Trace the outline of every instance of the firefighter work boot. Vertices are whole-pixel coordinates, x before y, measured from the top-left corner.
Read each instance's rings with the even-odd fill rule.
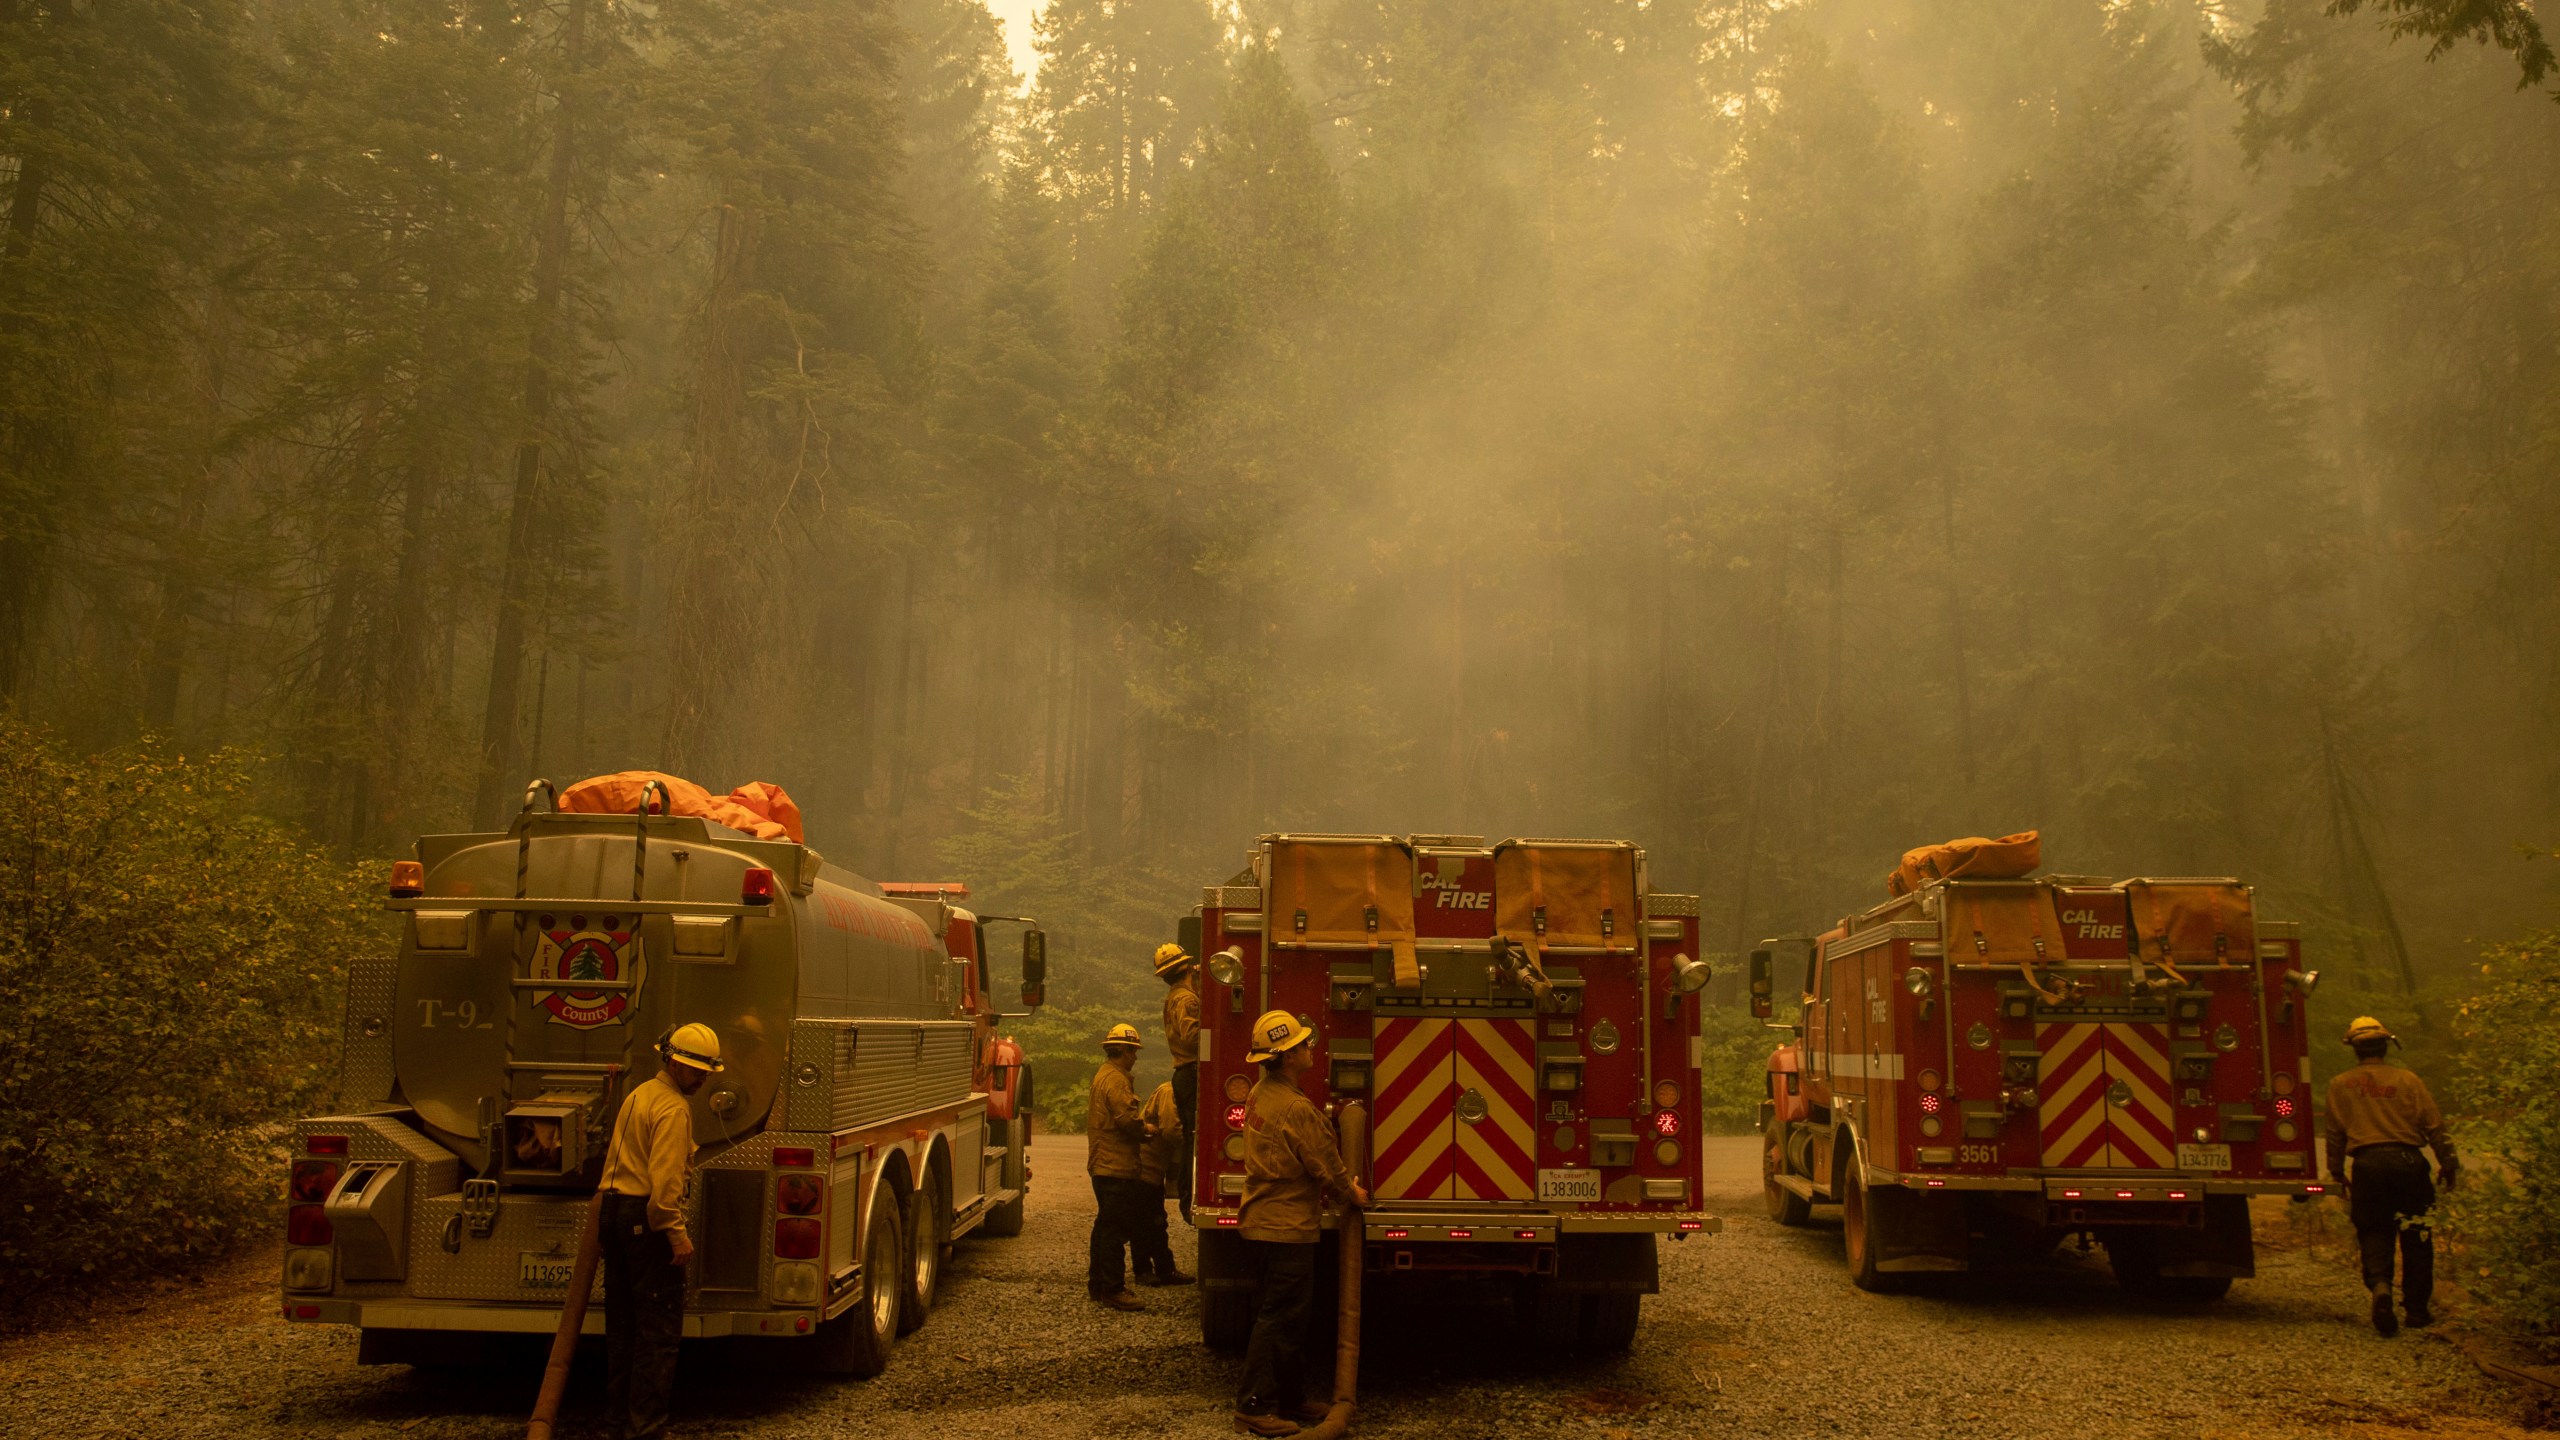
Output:
[[[1322,1422],[1331,1411],[1328,1403],[1310,1400],[1302,1403],[1285,1412],[1302,1426],[1312,1426]]]
[[[1182,1286],[1196,1283],[1197,1276],[1182,1272],[1177,1269],[1169,1269],[1161,1272],[1153,1277],[1150,1283],[1157,1286],[1166,1287]]]
[[[1116,1310],[1126,1312],[1136,1312],[1144,1310],[1144,1306],[1132,1292],[1124,1288],[1118,1291],[1092,1296],[1095,1302]]]
[[[2406,1309],[2406,1325],[2412,1329],[2426,1329],[2434,1323],[2430,1308],[2424,1305],[2408,1305]]]
[[[2393,1308],[2392,1287],[2387,1281],[2373,1286],[2371,1293],[2371,1321],[2377,1333],[2387,1338],[2398,1334],[2399,1324]]]
[[[1297,1435],[1301,1428],[1296,1422],[1275,1414],[1252,1414],[1238,1411],[1234,1416],[1234,1429],[1241,1434],[1262,1437],[1284,1437]]]

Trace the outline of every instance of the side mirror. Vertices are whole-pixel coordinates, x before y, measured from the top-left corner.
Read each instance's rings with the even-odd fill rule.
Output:
[[[1748,983],[1751,1013],[1755,1018],[1768,1019],[1773,1013],[1773,956],[1770,950],[1762,948],[1752,951],[1749,958]]]
[[[1045,953],[1045,932],[1035,927],[1025,930],[1022,940],[1022,970],[1021,1003],[1030,1008],[1037,1008],[1044,1003],[1046,966]]]

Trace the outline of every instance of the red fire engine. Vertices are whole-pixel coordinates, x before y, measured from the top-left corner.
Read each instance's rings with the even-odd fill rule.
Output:
[[[1776,980],[1801,978],[1802,1017],[1771,1059],[1762,1117],[1766,1204],[1780,1224],[1802,1224],[1814,1202],[1842,1204],[1848,1263],[1860,1288],[1884,1290],[1915,1273],[1958,1271],[1999,1254],[2041,1255],[2074,1233],[2097,1237],[2126,1288],[2185,1298],[2214,1299],[2254,1271],[2248,1204],[2254,1194],[2318,1194],[2304,1016],[2317,972],[2303,970],[2297,926],[2257,919],[2251,888],[2231,879],[2051,878],[1935,880],[1812,938],[1764,941],[1749,961],[1753,1012],[1768,1016]]]
[[[1303,1083],[1329,1115],[1356,1101],[1372,1111],[1365,1178],[1375,1203],[1362,1217],[1366,1273],[1391,1282],[1476,1281],[1507,1287],[1527,1322],[1556,1342],[1621,1350],[1633,1341],[1642,1295],[1658,1288],[1655,1237],[1717,1231],[1721,1223],[1700,1208],[1698,1008],[1709,968],[1699,959],[1696,897],[1651,891],[1643,851],[1629,842],[1288,834],[1262,837],[1244,874],[1205,891],[1200,911],[1183,925],[1187,947],[1204,956],[1201,1104],[1192,1180],[1208,1343],[1241,1345],[1250,1324],[1250,1280],[1235,1229],[1242,1190],[1249,1025],[1268,1008],[1288,1008],[1317,1031],[1317,1062]]]

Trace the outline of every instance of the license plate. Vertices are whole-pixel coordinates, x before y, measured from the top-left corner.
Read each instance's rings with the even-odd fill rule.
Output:
[[[524,1288],[565,1291],[574,1269],[574,1256],[535,1252],[520,1252],[520,1283]]]
[[[2178,1145],[2177,1164],[2181,1170],[2228,1171],[2232,1166],[2232,1152],[2228,1144],[2183,1144]]]
[[[1537,1199],[1542,1202],[1597,1202],[1603,1199],[1598,1171],[1590,1169],[1540,1169],[1537,1173]]]

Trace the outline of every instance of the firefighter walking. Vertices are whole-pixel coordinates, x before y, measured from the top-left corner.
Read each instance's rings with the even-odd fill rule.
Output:
[[[2434,1258],[2431,1227],[2425,1218],[2434,1201],[2436,1183],[2453,1190],[2460,1172],[2457,1157],[2436,1102],[2419,1076],[2387,1059],[2396,1037],[2377,1019],[2369,1016],[2354,1019],[2344,1038],[2357,1055],[2357,1065],[2331,1079],[2325,1121],[2330,1178],[2347,1184],[2352,1222],[2358,1238],[2363,1280],[2370,1294],[2372,1326],[2383,1336],[2396,1335],[2401,1321],[2393,1313],[2393,1261],[2397,1250],[2407,1324],[2430,1326]],[[2435,1153],[2438,1176],[2431,1181],[2422,1145]]]
[[[1162,1017],[1165,1040],[1172,1066],[1172,1094],[1184,1136],[1197,1135],[1200,1015],[1199,969],[1196,960],[1177,943],[1167,943],[1158,947],[1154,959],[1154,974],[1168,986]],[[1191,1217],[1192,1201],[1187,1175],[1177,1175],[1179,1205],[1186,1222]]]
[[[688,1023],[671,1031],[658,1045],[663,1068],[629,1095],[616,1119],[601,1178],[600,1234],[606,1273],[607,1425],[613,1440],[646,1440],[665,1431],[683,1322],[686,1267],[694,1252],[682,1208],[695,1144],[689,1098],[723,1068],[718,1035],[704,1023]]]
[[[1254,1319],[1235,1405],[1234,1428],[1252,1436],[1289,1436],[1323,1416],[1326,1406],[1304,1398],[1305,1344],[1315,1285],[1315,1265],[1325,1191],[1346,1198],[1353,1207],[1366,1207],[1370,1197],[1345,1165],[1333,1129],[1301,1089],[1299,1077],[1312,1067],[1314,1031],[1286,1010],[1271,1010],[1256,1020],[1248,1060],[1263,1070],[1247,1100],[1245,1184],[1237,1225],[1255,1280]]]
[[[1088,1288],[1092,1300],[1115,1309],[1131,1312],[1143,1308],[1128,1286],[1128,1250],[1136,1249],[1144,1259],[1146,1211],[1151,1208],[1162,1219],[1161,1180],[1151,1188],[1143,1177],[1141,1152],[1146,1139],[1142,1108],[1130,1081],[1141,1039],[1135,1026],[1119,1022],[1104,1037],[1105,1060],[1092,1081],[1087,1119],[1088,1165],[1098,1207],[1089,1243]]]

